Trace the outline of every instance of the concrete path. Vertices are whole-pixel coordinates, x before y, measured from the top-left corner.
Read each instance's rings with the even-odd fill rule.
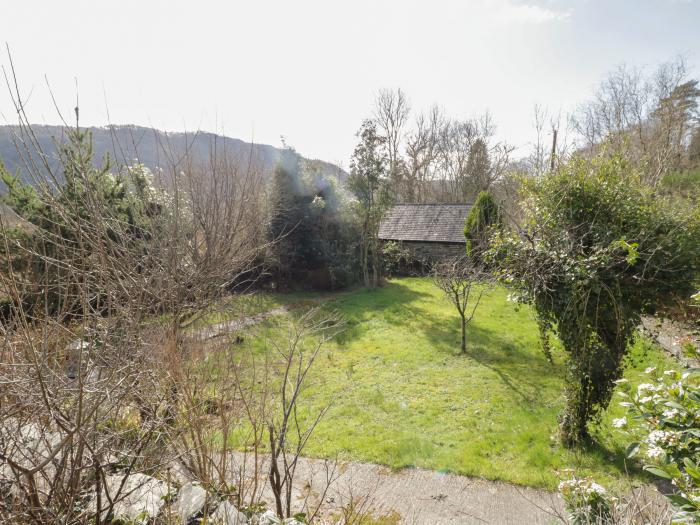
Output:
[[[295,501],[294,508],[303,508],[305,500],[312,509],[320,503],[325,522],[334,523],[350,502],[377,517],[388,518],[385,522],[415,525],[480,524],[509,525],[545,525],[563,523],[557,516],[564,516],[562,501],[556,494],[509,484],[415,468],[409,468],[396,471],[375,464],[359,462],[332,463],[322,460],[301,458],[297,467],[293,495]],[[268,487],[262,491],[262,498],[270,504],[274,501]],[[243,454],[234,454],[233,464],[241,465],[244,460]],[[334,480],[328,489],[329,468]],[[263,464],[262,471],[267,471]]]
[[[223,322],[210,325],[193,332],[194,336],[207,340],[217,337],[235,333],[244,328],[256,325],[269,318],[283,315],[291,311],[299,308],[316,306],[326,302],[334,301],[340,297],[352,292],[343,290],[342,292],[336,292],[286,305],[281,306],[250,316],[246,316]]]
[[[205,340],[233,333],[239,331],[244,328],[258,324],[268,318],[285,314],[290,311],[290,307],[286,306],[282,306],[251,316],[243,317],[220,323],[210,325],[195,332],[195,335]]]

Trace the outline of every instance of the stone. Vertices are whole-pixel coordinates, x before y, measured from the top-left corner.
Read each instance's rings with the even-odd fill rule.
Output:
[[[226,501],[225,501],[220,504],[216,510],[211,516],[211,523],[218,525],[247,525],[248,521],[247,517],[242,513],[232,504]]]
[[[62,435],[33,423],[19,420],[15,418],[8,418],[0,422],[0,442],[5,444],[4,453],[13,461],[23,468],[31,469],[51,458],[55,450],[62,443]],[[55,462],[62,460],[65,455],[63,450],[59,450],[53,461],[49,461],[34,477],[39,495],[42,500],[49,493],[51,481],[56,473]],[[20,488],[16,481],[15,473],[6,461],[1,461],[0,466],[0,484],[9,488],[8,492],[14,496],[20,496]]]
[[[90,345],[87,341],[77,340],[68,344],[65,348],[65,368],[67,377],[72,380],[77,379],[80,373],[81,364],[81,360],[87,360],[88,353]]]
[[[258,517],[257,520],[258,525],[304,525],[294,518],[290,517],[291,518],[280,519],[273,510],[268,510]]]
[[[136,523],[146,523],[151,519],[157,516],[169,495],[169,489],[165,482],[141,473],[132,473],[127,478],[120,492],[119,488],[125,476],[119,474],[107,476],[105,480],[106,491],[112,499],[116,499],[112,510],[113,518],[117,520],[129,520]],[[105,487],[103,487],[102,503],[106,502]],[[91,503],[92,512],[96,511],[94,499]]]
[[[257,521],[258,525],[280,525],[283,521],[271,510],[266,510],[263,514],[259,516]]]
[[[179,515],[183,523],[187,523],[190,519],[202,511],[207,501],[207,493],[197,482],[188,482],[181,487],[173,507],[174,512]]]

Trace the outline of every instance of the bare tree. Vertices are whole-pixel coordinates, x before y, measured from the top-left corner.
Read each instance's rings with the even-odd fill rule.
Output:
[[[407,122],[410,110],[410,104],[404,92],[399,88],[395,90],[384,89],[380,90],[375,100],[374,119],[383,138],[383,146],[385,150],[388,163],[388,175],[393,187],[397,192],[402,185],[403,173],[401,166],[400,152],[404,134],[404,128]]]
[[[554,169],[567,159],[570,152],[569,133],[571,119],[562,115],[561,112],[553,113],[544,106],[537,104],[533,108],[533,123],[535,134],[535,140],[531,145],[530,153],[526,161],[526,169],[529,174],[536,177],[540,177],[548,171]]]
[[[487,111],[480,118],[463,120],[453,120],[446,123],[441,134],[440,151],[437,168],[437,179],[441,181],[442,191],[437,195],[438,199],[444,202],[462,203],[472,201],[479,192],[489,190],[495,182],[501,180],[509,165],[513,147],[506,143],[492,141],[497,129],[490,115]]]
[[[696,117],[697,99],[700,95],[696,82],[688,79],[688,70],[683,57],[660,65],[653,73],[646,75],[643,70],[621,66],[606,77],[595,92],[593,99],[579,107],[573,119],[574,128],[582,139],[584,148],[594,155],[601,147],[606,147],[612,153],[618,153],[629,159],[643,173],[646,183],[656,187],[665,174],[682,166],[684,152],[692,131],[691,124]]]
[[[472,320],[484,294],[489,280],[485,271],[469,257],[463,256],[445,261],[434,269],[433,276],[433,283],[442,290],[458,311],[460,317],[461,335],[461,353],[467,353],[467,326]]]
[[[424,202],[431,191],[430,185],[435,176],[436,166],[440,151],[441,140],[446,122],[442,109],[434,105],[427,114],[421,113],[416,117],[414,130],[408,133],[406,140],[406,147],[405,174],[404,183],[401,189],[400,196],[405,202]]]
[[[271,459],[270,461],[269,482],[274,496],[276,513],[281,518],[291,517],[293,483],[299,460],[312,433],[328,409],[329,404],[322,408],[306,422],[300,415],[299,410],[302,394],[308,382],[308,375],[316,360],[323,345],[335,336],[344,327],[341,319],[335,315],[322,314],[319,309],[311,309],[289,326],[286,340],[282,343],[272,340],[271,343],[281,361],[280,382],[273,400],[273,411],[267,425]],[[313,514],[319,509],[314,509]]]
[[[79,127],[77,107],[75,125],[64,128],[70,140],[59,171],[52,167],[26,116],[23,98],[11,73],[8,77],[19,120],[16,144],[25,161],[24,174],[33,184],[14,188],[33,202],[19,226],[22,236],[12,234],[0,216],[0,251],[13,257],[1,260],[0,292],[13,303],[8,317],[0,326],[0,483],[10,484],[0,501],[0,517],[31,523],[100,523],[126,495],[133,473],[160,473],[173,459],[166,439],[181,439],[179,420],[189,415],[194,393],[185,389],[177,374],[193,366],[193,349],[184,336],[208,305],[241,283],[260,248],[259,177],[249,163],[234,162],[213,143],[208,162],[196,161],[191,152],[163,159],[164,169],[152,174],[140,165],[94,167],[88,134]],[[173,367],[177,363],[184,365],[179,372]]]

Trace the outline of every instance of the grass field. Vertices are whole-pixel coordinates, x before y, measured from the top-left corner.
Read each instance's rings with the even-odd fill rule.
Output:
[[[578,474],[590,474],[600,481],[614,484],[625,472],[623,457],[626,439],[611,429],[610,420],[622,414],[616,398],[595,432],[598,444],[585,451],[571,452],[561,447],[556,440],[557,416],[563,404],[563,352],[554,344],[555,365],[548,363],[540,348],[536,325],[528,308],[515,309],[506,299],[506,291],[498,288],[489,291],[468,330],[468,355],[459,355],[459,325],[456,311],[427,278],[394,279],[379,291],[358,290],[325,302],[325,307],[340,312],[347,321],[348,329],[326,346],[316,365],[304,403],[312,412],[332,402],[333,406],[318,427],[305,453],[311,456],[370,461],[396,468],[414,466],[554,489],[564,469],[576,469]],[[642,382],[641,372],[648,366],[673,367],[675,362],[645,340],[639,340],[628,359],[627,377],[634,383]],[[274,324],[285,321],[279,318],[257,328],[261,337],[249,339],[257,352],[267,352],[267,338],[279,332]]]

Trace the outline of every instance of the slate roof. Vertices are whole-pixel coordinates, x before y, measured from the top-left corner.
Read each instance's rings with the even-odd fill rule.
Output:
[[[455,243],[465,243],[464,230],[464,223],[471,207],[469,204],[400,204],[391,208],[381,222],[379,229],[379,239],[386,240]]]

